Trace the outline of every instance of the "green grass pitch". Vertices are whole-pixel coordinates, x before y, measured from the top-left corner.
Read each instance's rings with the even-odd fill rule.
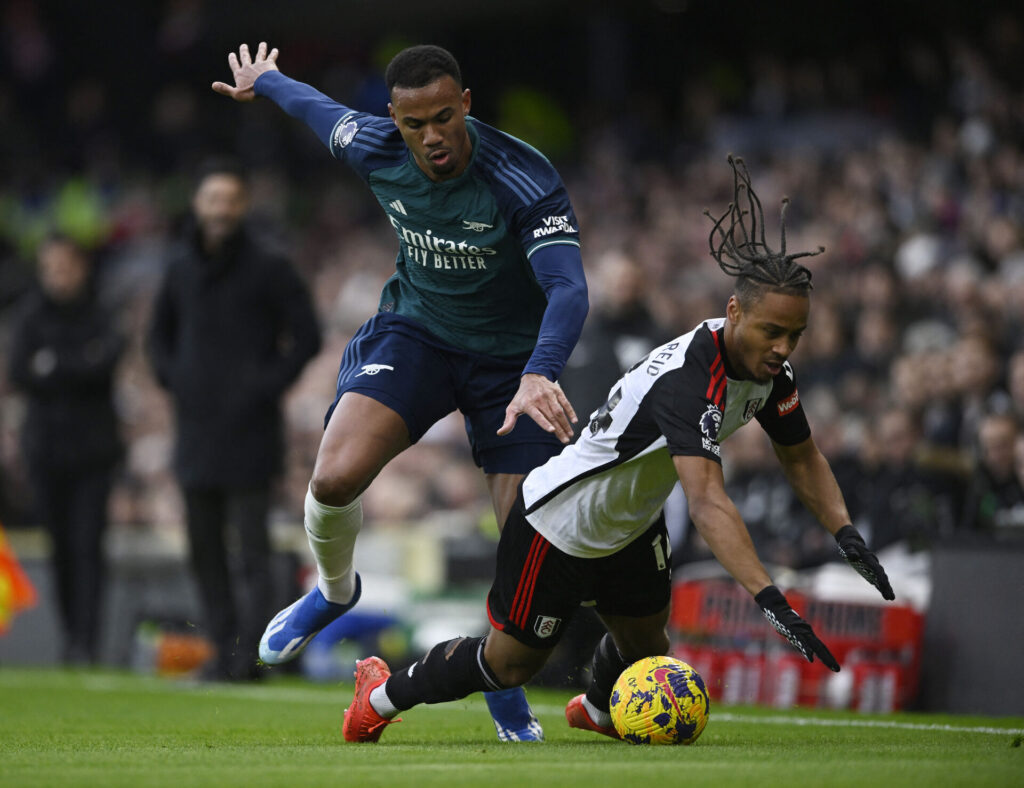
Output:
[[[804,710],[787,711],[715,706],[702,737],[691,747],[636,747],[567,727],[562,713],[570,692],[529,688],[529,698],[546,731],[546,743],[499,744],[481,697],[411,710],[375,744],[344,744],[340,732],[342,713],[351,695],[351,685],[316,685],[286,676],[255,685],[198,684],[108,671],[69,671],[2,667],[0,671],[0,785],[10,788],[25,786],[359,786],[603,786],[930,786],[1024,786],[1024,718],[989,718],[943,715],[899,714],[885,716]]]

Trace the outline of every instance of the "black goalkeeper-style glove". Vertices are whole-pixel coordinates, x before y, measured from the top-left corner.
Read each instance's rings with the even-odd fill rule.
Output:
[[[754,597],[755,601],[761,608],[765,616],[778,632],[792,644],[809,662],[813,662],[813,658],[816,654],[823,664],[834,672],[839,672],[840,666],[828,649],[814,633],[810,625],[796,613],[776,586],[770,584]]]
[[[894,600],[895,596],[886,574],[875,555],[867,547],[865,542],[857,530],[851,525],[845,525],[835,535],[841,556],[865,579],[879,590],[884,600]]]

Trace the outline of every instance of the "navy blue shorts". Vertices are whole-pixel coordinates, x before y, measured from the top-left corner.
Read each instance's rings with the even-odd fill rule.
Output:
[[[657,614],[669,604],[671,596],[671,551],[664,516],[660,516],[645,532],[616,553],[600,558],[579,558],[563,553],[544,538],[525,518],[521,492],[501,532],[496,561],[496,575],[487,599],[487,613],[492,625],[527,646],[538,649],[553,648],[582,602],[593,601],[599,614],[641,618]]]
[[[404,419],[412,443],[416,443],[432,425],[457,408],[463,413],[475,463],[487,473],[508,473],[525,474],[559,452],[562,446],[557,437],[543,430],[528,415],[521,415],[511,433],[505,436],[495,435],[504,420],[506,407],[516,394],[527,358],[502,359],[461,350],[439,340],[417,322],[391,313],[377,313],[357,331],[345,349],[339,371],[336,397],[325,416],[325,427],[343,393],[353,391],[371,397],[397,412]]]

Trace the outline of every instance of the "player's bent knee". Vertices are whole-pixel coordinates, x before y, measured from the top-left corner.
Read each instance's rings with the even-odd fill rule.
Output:
[[[520,686],[526,683],[534,676],[539,669],[532,666],[524,665],[503,665],[498,667],[490,665],[494,675],[504,688]]]
[[[523,685],[531,679],[543,666],[547,657],[547,652],[538,652],[534,654],[525,654],[521,653],[504,655],[490,654],[485,654],[485,658],[494,676],[503,687],[511,687]]]
[[[358,485],[351,483],[343,477],[335,475],[318,474],[315,470],[310,482],[310,490],[316,500],[324,505],[338,507],[348,506],[357,498],[361,491]]]
[[[504,687],[520,686],[528,681],[542,668],[552,650],[539,650],[523,645],[506,633],[492,630],[486,640],[483,657],[494,678]]]

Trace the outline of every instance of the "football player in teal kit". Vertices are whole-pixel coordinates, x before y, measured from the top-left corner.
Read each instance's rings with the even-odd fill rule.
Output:
[[[318,631],[357,603],[362,588],[351,558],[361,519],[360,494],[391,459],[418,440],[432,424],[457,408],[463,413],[475,461],[484,470],[499,524],[504,523],[522,477],[569,442],[576,416],[556,380],[578,338],[587,310],[587,292],[580,255],[578,225],[561,178],[546,158],[532,147],[469,116],[471,92],[463,88],[459,66],[447,50],[426,44],[401,51],[386,68],[390,118],[355,111],[280,73],[276,64],[278,51],[261,42],[254,57],[246,44],[228,57],[235,85],[215,81],[213,90],[242,102],[265,96],[310,127],[334,155],[365,180],[388,217],[399,241],[395,273],[384,286],[377,313],[353,336],[341,360],[336,399],[330,408],[305,504],[305,527],[320,576],[316,588],[272,619],[260,644],[260,658],[270,665],[292,660]],[[519,688],[487,696],[501,740],[540,740],[543,735]]]

